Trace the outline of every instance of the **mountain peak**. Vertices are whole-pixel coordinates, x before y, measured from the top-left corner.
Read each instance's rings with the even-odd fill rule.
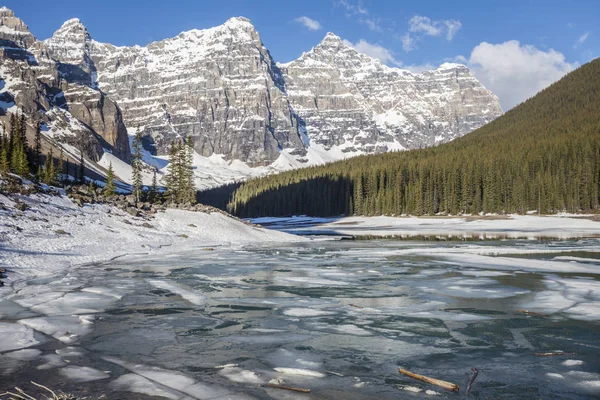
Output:
[[[462,64],[446,62],[446,63],[441,64],[437,69],[438,70],[459,69],[467,68],[466,66]]]
[[[12,10],[5,6],[1,6],[3,7],[0,7],[0,17],[14,17],[14,13]]]
[[[59,36],[74,35],[78,35],[89,36],[87,29],[83,24],[79,18],[71,18],[63,23],[61,27],[53,34],[53,38]]]
[[[321,44],[328,42],[333,43],[343,43],[343,40],[333,32],[327,32],[327,33],[324,38],[321,42]]]
[[[73,26],[83,26],[82,22],[81,21],[79,18],[71,18],[63,23],[61,27],[61,28]]]
[[[249,29],[249,28],[254,30],[255,28],[251,22],[251,20],[247,18],[242,16],[237,16],[239,17],[233,17],[227,20],[223,25],[234,29],[238,28],[245,29]]]

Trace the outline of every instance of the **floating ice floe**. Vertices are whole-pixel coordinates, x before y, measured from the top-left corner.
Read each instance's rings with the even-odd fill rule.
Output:
[[[70,365],[59,370],[60,374],[75,382],[80,383],[106,379],[111,376],[105,372],[89,367],[82,366]]]
[[[275,370],[275,371],[283,374],[309,377],[322,378],[326,375],[320,372],[306,369],[296,368],[291,368],[277,367],[273,369]]]
[[[292,308],[284,310],[283,314],[287,316],[296,317],[312,317],[332,315],[335,313],[316,309],[307,308]]]
[[[189,288],[187,288],[182,285],[177,284],[170,282],[158,280],[149,280],[148,283],[157,288],[165,290],[178,295],[187,301],[193,304],[198,305],[204,305],[206,301],[206,297],[199,293],[194,292]]]
[[[38,339],[34,337],[34,330],[26,326],[15,323],[0,322],[0,352],[21,349],[33,346],[42,343]]]

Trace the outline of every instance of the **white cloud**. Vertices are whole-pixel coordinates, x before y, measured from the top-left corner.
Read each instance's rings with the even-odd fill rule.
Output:
[[[370,18],[372,19],[365,19],[364,22],[369,28],[371,30],[377,32],[381,32],[383,31],[379,24],[379,19],[375,20],[375,18]]]
[[[439,23],[436,23],[429,18],[428,17],[415,15],[409,21],[409,31],[417,33],[423,33],[429,36],[438,36],[442,33],[442,29],[439,27]]]
[[[446,40],[451,41],[462,26],[461,22],[453,19],[436,21],[424,16],[414,15],[409,21],[409,32],[422,34],[428,36],[432,36],[437,37],[445,34]]]
[[[578,38],[573,47],[576,48],[577,48],[583,44],[587,39],[589,36],[589,32],[586,32]]]
[[[352,4],[346,0],[338,0],[337,2],[334,0],[334,4],[342,7],[350,14],[357,14],[368,15],[369,13],[367,9],[363,6],[362,1],[358,1],[356,5]]]
[[[411,34],[407,33],[401,37],[402,45],[405,52],[409,52],[415,49],[416,45],[414,39],[409,35]]]
[[[461,22],[457,20],[445,20],[444,23],[447,29],[446,32],[446,38],[449,42],[450,41],[454,38],[454,36],[462,26]]]
[[[357,43],[353,43],[347,40],[343,40],[345,44],[354,48],[359,52],[380,60],[385,64],[392,65],[397,67],[402,65],[401,61],[395,59],[393,52],[386,48],[377,44],[370,43],[363,39],[360,39]]]
[[[504,110],[508,110],[521,102],[534,95],[577,67],[577,63],[568,63],[563,54],[554,50],[542,51],[531,45],[522,45],[519,41],[513,40],[499,44],[481,43],[474,48],[468,61],[469,66],[475,75],[484,85],[498,96]]]
[[[299,23],[303,25],[308,29],[312,31],[316,31],[321,29],[322,28],[321,24],[317,21],[310,18],[306,16],[297,17],[294,21]]]

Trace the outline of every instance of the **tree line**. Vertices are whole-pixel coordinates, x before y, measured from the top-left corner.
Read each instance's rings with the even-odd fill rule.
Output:
[[[81,148],[78,165],[72,171],[75,178],[71,179],[69,168],[71,163],[68,162],[61,147],[59,157],[55,157],[53,145],[46,155],[42,153],[42,143],[41,122],[35,122],[35,132],[33,145],[29,144],[27,137],[27,118],[25,113],[11,113],[8,130],[2,125],[0,132],[0,174],[12,173],[39,183],[58,186],[63,185],[68,182],[82,184],[86,181],[84,152]],[[143,186],[142,173],[144,166],[142,155],[142,134],[139,127],[132,142],[132,178],[131,193],[137,201],[144,201],[161,203],[168,200],[176,203],[196,203],[196,191],[193,168],[193,150],[191,138],[175,140],[170,145],[168,170],[165,179],[165,189],[159,188],[156,168],[153,169],[153,179],[151,187]],[[111,162],[108,168],[103,190],[103,195],[110,196],[117,194],[117,179]],[[97,185],[90,178],[89,183],[91,189],[95,190]]]
[[[475,213],[524,213],[534,210],[541,213],[600,211],[600,58],[578,69],[484,127],[451,142],[427,149],[362,156],[321,166],[286,172],[248,181],[229,193],[227,209],[233,214],[244,217],[294,215],[302,214],[322,216],[341,215],[421,215]]]

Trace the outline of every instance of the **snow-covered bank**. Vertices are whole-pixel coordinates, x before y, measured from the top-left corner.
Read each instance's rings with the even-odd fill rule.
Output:
[[[226,245],[233,246],[261,242],[286,242],[303,240],[295,236],[250,226],[220,213],[210,214],[180,210],[168,210],[158,213],[153,219],[147,220],[134,217],[114,207],[98,204],[78,207],[68,197],[35,194],[28,196],[16,195],[10,198],[0,194],[0,203],[4,205],[0,210],[0,266],[8,269],[7,286],[30,276],[57,274],[69,267],[80,264],[108,260],[120,255],[176,251],[184,249]],[[0,298],[10,290],[6,288],[0,288]]]
[[[250,221],[273,229],[301,234],[316,233],[355,236],[388,237],[392,236],[403,237],[432,236],[463,238],[484,238],[488,239],[503,238],[526,238],[530,239],[547,238],[567,239],[571,238],[600,237],[600,219],[587,215],[559,214],[544,216],[525,215],[456,217],[388,217],[382,216],[372,217],[319,218],[303,217],[281,218],[257,218]]]

